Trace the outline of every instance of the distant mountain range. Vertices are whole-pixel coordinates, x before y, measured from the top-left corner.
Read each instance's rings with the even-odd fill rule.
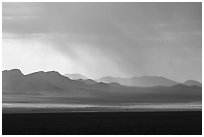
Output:
[[[125,78],[113,77],[107,76],[109,77],[103,77],[99,79],[94,80],[98,82],[111,83],[117,83],[123,85],[129,86],[144,87],[162,86],[173,86],[178,84],[182,84],[186,85],[191,86],[195,85],[196,86],[202,87],[202,84],[200,82],[193,80],[188,80],[183,83],[182,83],[168,79],[164,77],[156,76],[145,76],[139,77]],[[87,80],[88,78],[80,74],[66,74],[64,75],[70,78],[70,79],[77,80],[81,79],[82,80]],[[90,78],[89,81],[91,80]],[[93,80],[92,81],[93,83]]]
[[[107,81],[112,83],[97,82],[93,80],[89,79],[83,79],[73,80],[55,71],[44,72],[42,71],[37,72],[26,75],[22,74],[20,70],[16,69],[11,70],[6,70],[2,72],[2,83],[3,101],[7,101],[7,96],[12,97],[12,100],[18,101],[22,101],[21,97],[26,96],[28,102],[28,97],[32,98],[32,101],[40,100],[53,102],[60,101],[68,102],[72,100],[79,102],[85,100],[92,103],[97,102],[101,102],[106,103],[111,102],[115,102],[119,103],[124,102],[128,103],[131,102],[157,102],[161,103],[166,102],[181,102],[202,101],[202,88],[193,84],[191,87],[193,81],[187,82],[184,84],[177,84],[173,81],[163,78],[157,76],[157,81],[153,82],[154,77],[142,77],[143,83],[139,83],[141,84],[151,86],[160,82],[166,86],[143,87],[127,86],[119,84],[117,82]],[[133,81],[139,81],[138,78],[133,78]],[[190,86],[184,85],[190,83]]]
[[[123,85],[130,86],[145,87],[162,86],[171,86],[179,84],[185,84],[183,85],[193,86],[193,85],[197,86],[202,87],[202,84],[200,82],[193,80],[188,80],[183,83],[182,83],[168,79],[163,77],[155,76],[147,76],[137,77],[127,78],[109,77],[103,77],[99,79],[93,80],[89,79],[86,77],[80,74],[66,74],[63,76],[66,76],[73,80],[84,80],[89,83],[96,83],[97,80],[97,82],[112,83],[117,83]]]
[[[108,77],[104,77],[100,79],[96,80],[98,81],[105,82],[105,83],[116,82],[121,84],[124,85],[130,86],[145,87],[162,86],[172,86],[180,83],[178,83],[178,82],[167,79],[167,78],[155,76],[142,76],[144,77],[140,77],[124,78]]]
[[[202,87],[202,84],[198,82],[193,80],[189,80],[183,83],[182,83],[168,79],[163,77],[155,76],[143,76],[141,77],[124,78],[108,77],[103,77],[97,80],[98,81],[107,83],[114,82],[120,83],[122,85],[130,86],[145,87],[162,86],[173,86],[179,84],[183,84],[191,86],[194,85],[201,87]]]

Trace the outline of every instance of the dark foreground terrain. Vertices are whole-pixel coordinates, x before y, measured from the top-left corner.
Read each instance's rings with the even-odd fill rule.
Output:
[[[70,134],[74,135],[79,134],[84,135],[88,134],[101,135],[99,134],[108,135],[119,135],[142,134],[146,135],[151,134],[162,134],[166,135],[187,134],[202,134],[202,111],[184,111],[180,112],[88,112],[56,113],[44,113],[8,114],[3,114],[2,119],[3,135],[16,134]]]

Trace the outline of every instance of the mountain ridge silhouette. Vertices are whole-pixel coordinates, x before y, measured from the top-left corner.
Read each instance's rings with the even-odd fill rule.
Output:
[[[89,80],[90,81],[84,80],[73,80],[55,71],[43,72],[43,71],[31,73],[26,75],[22,74],[20,70],[16,70],[4,71],[2,73],[2,85],[3,97],[6,95],[19,95],[19,96],[23,95],[45,97],[50,100],[49,96],[50,97],[57,97],[78,98],[80,101],[80,98],[92,99],[101,100],[107,99],[111,102],[115,100],[119,101],[124,101],[128,102],[131,100],[135,102],[168,102],[181,102],[198,101],[202,101],[202,88],[197,86],[190,86],[183,84],[179,84],[172,86],[167,87],[165,86],[143,87],[127,86],[116,83],[111,83],[97,82]]]

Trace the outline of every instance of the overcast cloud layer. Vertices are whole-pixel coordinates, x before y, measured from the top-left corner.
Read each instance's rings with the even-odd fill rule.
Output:
[[[103,76],[107,76],[128,77],[146,75],[155,75],[162,76],[179,81],[190,79],[201,81],[202,67],[202,3],[3,3],[2,23],[3,27],[3,69],[19,68],[26,74],[34,71],[45,70],[43,71],[55,70],[61,73],[79,73],[91,78],[97,78]]]

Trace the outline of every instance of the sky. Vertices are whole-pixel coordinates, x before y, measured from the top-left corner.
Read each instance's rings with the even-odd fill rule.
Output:
[[[2,70],[18,68],[25,74],[31,73],[37,71],[48,71],[52,70],[60,72],[62,74],[69,73],[79,73],[93,79],[105,76],[123,77],[144,76],[142,75],[163,76],[178,81],[184,81],[190,79],[202,82],[202,3],[139,3],[63,3],[4,3],[2,5]]]

